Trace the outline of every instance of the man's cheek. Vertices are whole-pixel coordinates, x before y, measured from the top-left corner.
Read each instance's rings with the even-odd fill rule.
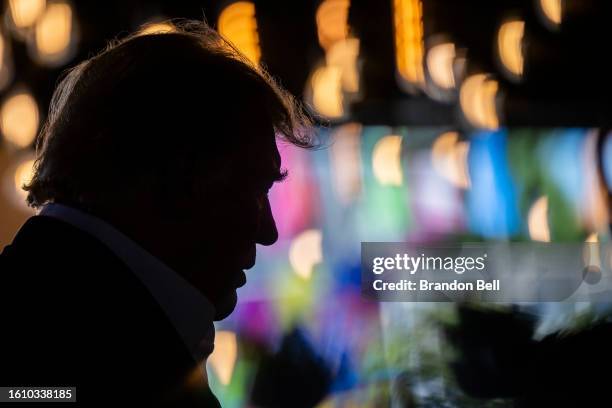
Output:
[[[231,213],[227,213],[223,217],[226,221],[218,228],[229,236],[241,234],[243,236],[251,236],[251,231],[257,229],[258,215],[257,211],[252,208],[247,208],[243,207]]]

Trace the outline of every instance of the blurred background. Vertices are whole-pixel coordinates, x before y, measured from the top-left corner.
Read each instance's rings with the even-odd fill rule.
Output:
[[[592,0],[294,0],[221,1],[217,0],[87,1],[4,0],[0,15],[0,248],[9,243],[23,221],[34,213],[24,203],[23,183],[31,176],[36,135],[45,118],[54,86],[62,71],[102,50],[108,41],[137,30],[144,36],[173,31],[172,18],[205,19],[255,63],[264,65],[289,91],[298,96],[319,119],[322,148],[313,152],[280,145],[284,165],[291,176],[270,192],[281,239],[275,246],[259,249],[257,266],[248,274],[249,284],[239,291],[240,302],[233,316],[217,324],[216,350],[208,361],[209,381],[224,407],[259,406],[505,406],[507,400],[476,401],[461,393],[446,365],[451,353],[437,327],[456,318],[451,304],[372,303],[360,297],[360,245],[362,241],[394,241],[443,242],[501,240],[526,241],[608,241],[608,193],[612,176],[612,140],[609,136],[612,79],[607,60],[612,2]],[[568,303],[528,306],[537,319],[539,335],[572,325],[591,305]]]

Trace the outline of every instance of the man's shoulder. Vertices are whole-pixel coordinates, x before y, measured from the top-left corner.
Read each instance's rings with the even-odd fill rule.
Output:
[[[5,247],[0,256],[5,263],[13,267],[33,266],[37,264],[53,265],[53,263],[60,263],[68,267],[72,263],[80,263],[84,260],[90,260],[98,263],[104,261],[117,263],[118,259],[95,238],[73,226],[67,223],[52,217],[42,216],[33,216],[26,221],[17,233],[12,243]]]
[[[49,217],[35,216],[26,221],[17,234],[12,243],[5,248],[0,256],[0,290],[5,301],[9,301],[14,306],[21,305],[11,313],[23,313],[33,307],[43,307],[47,310],[76,313],[102,301],[104,297],[115,298],[117,302],[121,301],[120,294],[124,293],[136,300],[135,294],[139,293],[137,283],[126,266],[109,250],[93,237],[64,222]]]
[[[126,320],[140,318],[133,326],[138,326],[138,322],[159,325],[163,312],[139,279],[120,258],[96,238],[69,224],[51,217],[36,216],[29,219],[20,230],[14,240],[0,255],[0,290],[5,296],[3,301],[12,303],[12,312],[18,314],[33,307],[46,310],[69,312],[75,317],[87,312],[91,319],[96,316],[98,325],[109,324],[117,325]]]
[[[0,314],[7,330],[0,343],[3,366],[2,379],[53,380],[91,385],[107,374],[119,382],[146,378],[148,382],[161,384],[171,382],[173,378],[163,376],[176,376],[193,362],[164,313],[129,268],[107,248],[94,238],[63,222],[49,217],[33,217],[21,228],[12,244],[7,247],[0,256]],[[33,363],[37,366],[35,371],[29,370]]]
[[[35,311],[39,315],[45,311],[59,316],[66,314],[85,325],[94,319],[100,328],[105,324],[119,324],[133,314],[149,310],[149,314],[157,316],[155,305],[147,291],[126,265],[97,239],[64,222],[48,217],[35,216],[31,218],[24,224],[11,244],[5,248],[0,256],[0,282],[1,302],[10,309],[0,310],[0,314],[9,313],[13,316],[22,316]]]

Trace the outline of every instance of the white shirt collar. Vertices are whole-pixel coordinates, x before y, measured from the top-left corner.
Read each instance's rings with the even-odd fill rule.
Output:
[[[200,362],[212,353],[214,345],[214,327],[213,322],[215,311],[213,305],[200,292],[177,273],[136,243],[108,223],[96,217],[65,205],[52,203],[44,206],[39,215],[54,217],[70,224],[95,237],[106,246],[129,267],[145,286],[164,311],[196,361]]]

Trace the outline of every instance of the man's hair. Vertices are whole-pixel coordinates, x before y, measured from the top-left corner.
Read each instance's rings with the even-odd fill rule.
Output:
[[[27,203],[36,208],[48,202],[63,202],[87,208],[111,194],[117,196],[128,193],[140,183],[154,180],[169,189],[186,188],[195,181],[195,169],[202,167],[203,161],[210,170],[227,158],[226,153],[239,148],[244,139],[258,137],[254,132],[249,132],[249,123],[255,120],[269,124],[280,138],[300,147],[311,147],[310,120],[299,103],[278,85],[264,69],[253,64],[215,31],[204,23],[191,21],[173,21],[176,31],[149,35],[133,35],[110,44],[104,51],[69,70],[58,85],[52,98],[47,119],[37,140],[37,157],[33,178],[24,188],[28,191]]]

